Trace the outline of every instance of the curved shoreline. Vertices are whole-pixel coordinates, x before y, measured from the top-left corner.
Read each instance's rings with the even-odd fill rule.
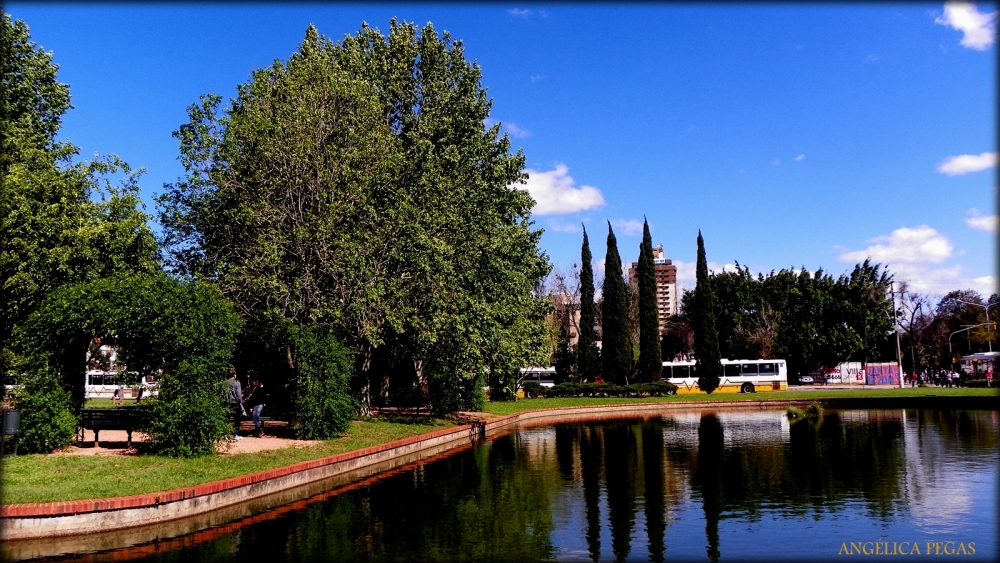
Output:
[[[237,508],[259,503],[255,513],[292,501],[289,493],[334,479],[358,480],[425,460],[507,431],[512,426],[532,426],[562,422],[644,417],[679,409],[746,409],[820,403],[825,407],[846,408],[892,408],[997,409],[1000,405],[996,396],[923,396],[919,397],[847,397],[804,399],[763,398],[758,400],[724,401],[707,400],[562,407],[531,410],[437,431],[362,449],[232,478],[166,491],[112,498],[40,503],[2,505],[0,512],[0,538],[5,546],[0,554],[6,559],[19,541],[80,536],[102,530],[150,529],[154,540],[175,535],[156,531],[163,523],[179,521],[192,522],[191,526],[181,525],[179,531],[186,534],[200,529],[193,519],[214,512],[247,511]],[[242,517],[234,512],[229,519]],[[332,483],[323,486],[343,486]]]

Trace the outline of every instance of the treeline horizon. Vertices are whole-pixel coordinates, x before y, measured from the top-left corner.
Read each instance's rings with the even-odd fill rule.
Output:
[[[907,282],[894,280],[894,275],[882,265],[866,260],[836,277],[820,268],[813,272],[801,267],[755,274],[737,262],[734,270],[706,273],[713,293],[711,310],[721,359],[787,359],[790,376],[803,375],[847,361],[872,362],[895,361],[897,352],[894,325],[900,331],[900,363],[906,373],[953,368],[962,355],[987,350],[996,333],[985,325],[954,335],[956,330],[986,323],[986,308],[992,309],[1000,299],[996,293],[986,298],[971,289],[950,291],[934,304],[931,296],[912,291]],[[568,273],[556,268],[543,289],[557,311],[549,317],[551,358],[561,380],[593,381],[575,363],[579,348],[570,345],[569,329],[584,330],[585,321],[576,319],[575,311],[583,310],[582,274],[586,269],[573,264]],[[670,317],[658,335],[662,360],[697,358],[695,342],[698,286],[678,291],[679,313]],[[656,312],[655,305],[643,308],[641,270],[645,242],[641,244],[636,280],[625,283],[627,323],[633,360],[628,369],[633,381],[648,380],[640,375],[639,360],[642,318]],[[597,294],[593,319],[598,331],[603,326],[604,294]],[[600,289],[607,281],[590,282]],[[586,258],[580,260],[592,269]]]

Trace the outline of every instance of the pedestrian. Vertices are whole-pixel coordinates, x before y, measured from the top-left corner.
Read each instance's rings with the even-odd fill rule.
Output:
[[[239,434],[240,425],[245,412],[243,404],[242,391],[242,387],[237,378],[237,373],[233,368],[228,371],[230,391],[228,396],[228,400],[230,408],[230,412],[234,426],[235,434],[234,439],[238,441],[243,439]]]
[[[257,378],[252,378],[250,381],[244,397],[244,404],[245,408],[250,409],[256,437],[260,438],[265,437],[260,420],[260,416],[265,403],[266,394],[262,385]]]

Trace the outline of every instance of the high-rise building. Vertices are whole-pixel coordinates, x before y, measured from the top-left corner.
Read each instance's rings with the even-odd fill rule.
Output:
[[[679,310],[676,277],[676,268],[669,259],[665,259],[662,245],[653,248],[654,270],[656,281],[658,314],[660,332],[664,330],[667,320],[670,316],[678,314]],[[638,262],[633,262],[629,270],[629,282],[636,282]]]

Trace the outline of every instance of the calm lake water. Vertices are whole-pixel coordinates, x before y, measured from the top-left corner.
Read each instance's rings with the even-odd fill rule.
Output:
[[[164,561],[501,561],[518,560],[621,561],[845,559],[844,549],[871,550],[871,557],[858,552],[847,560],[879,558],[883,549],[927,559],[998,560],[997,489],[1000,413],[993,411],[869,410],[826,410],[820,420],[787,421],[784,410],[694,411],[650,419],[580,423],[522,429],[473,447],[247,525],[228,527],[215,533],[104,554],[113,558]]]

